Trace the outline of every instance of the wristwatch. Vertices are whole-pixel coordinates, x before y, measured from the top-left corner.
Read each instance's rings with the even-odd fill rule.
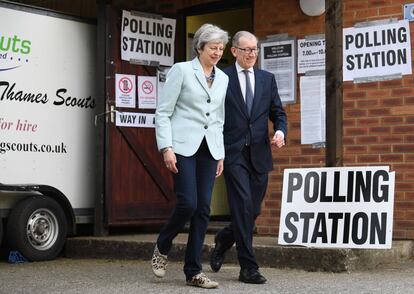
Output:
[[[167,152],[168,150],[172,149],[172,146],[170,146],[160,149],[160,152],[163,153]]]

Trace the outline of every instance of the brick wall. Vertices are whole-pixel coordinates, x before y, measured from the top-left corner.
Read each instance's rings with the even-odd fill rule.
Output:
[[[358,84],[346,81],[343,85],[343,140],[344,166],[352,166],[389,165],[391,170],[396,172],[395,206],[394,217],[394,238],[413,239],[414,234],[414,78],[411,74],[399,80]],[[324,149],[313,149],[308,145],[300,145],[300,98],[298,93],[298,103],[286,106],[289,123],[289,134],[286,148],[274,151],[274,170],[270,176],[270,182],[266,199],[262,208],[263,213],[257,221],[258,232],[262,234],[278,234],[282,176],[284,168],[301,167],[317,167],[325,165]],[[317,17],[308,17],[301,12],[297,1],[267,0],[257,0],[254,9],[255,33],[260,37],[280,33],[287,33],[301,38],[309,34],[324,33],[324,15]],[[359,22],[395,17],[399,19],[403,18],[402,5],[407,1],[391,0],[343,0],[343,28],[349,27]]]
[[[300,99],[298,90],[297,95],[297,103],[284,106],[288,117],[288,136],[286,146],[281,149],[274,149],[273,155],[274,161],[274,171],[269,174],[269,187],[262,208],[262,213],[256,223],[259,234],[266,234],[277,235],[279,227],[280,206],[280,202],[282,191],[282,182],[283,172],[285,168],[294,168],[321,167],[325,166],[325,149],[320,148],[315,149],[310,145],[301,145],[300,140],[301,136],[300,127],[301,114],[300,113]],[[307,35],[322,34],[325,30],[325,20],[324,15],[316,17],[309,17],[302,13],[299,6],[299,1],[267,0],[256,0],[254,8],[254,32],[258,37],[262,39],[269,35],[282,33],[286,33],[299,39],[303,38]],[[299,87],[299,79],[298,77],[297,90]]]
[[[389,165],[391,170],[396,172],[395,202],[394,217],[394,238],[413,239],[414,235],[414,86],[414,78],[411,74],[398,80],[360,84],[349,82],[344,83],[343,95],[344,99],[344,162],[346,166],[357,165]],[[403,19],[403,13],[402,6],[408,1],[392,0],[345,0],[343,6],[344,27],[353,26],[357,22],[391,18]],[[414,26],[410,24],[411,32]],[[410,38],[413,40],[413,33]]]

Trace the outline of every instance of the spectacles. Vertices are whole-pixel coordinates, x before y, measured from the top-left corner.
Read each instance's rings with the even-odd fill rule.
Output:
[[[250,53],[258,54],[259,50],[259,48],[245,48],[235,47],[239,50],[246,54],[252,54]]]

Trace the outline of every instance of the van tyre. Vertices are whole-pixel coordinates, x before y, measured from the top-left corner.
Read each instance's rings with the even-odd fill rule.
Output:
[[[66,239],[67,231],[67,221],[62,208],[55,200],[45,196],[35,196],[23,200],[16,205],[11,212],[7,224],[7,237],[11,249],[19,251],[24,257],[31,261],[37,261],[50,260],[56,258],[63,248]]]

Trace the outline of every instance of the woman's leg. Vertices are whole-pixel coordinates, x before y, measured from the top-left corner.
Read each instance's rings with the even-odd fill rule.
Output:
[[[174,188],[177,199],[176,205],[168,221],[159,234],[157,241],[158,248],[161,254],[166,255],[168,254],[171,248],[173,240],[191,218],[197,207],[197,194],[196,171],[196,156],[186,157],[176,154],[178,173],[173,175],[174,183]]]
[[[210,209],[211,197],[214,184],[217,167],[217,161],[211,156],[207,144],[204,139],[196,155],[196,172],[197,194],[197,207],[191,219],[190,229],[188,239],[185,259],[184,270],[187,280],[201,272],[202,268],[202,264],[201,258],[205,235],[208,225],[210,214]]]

